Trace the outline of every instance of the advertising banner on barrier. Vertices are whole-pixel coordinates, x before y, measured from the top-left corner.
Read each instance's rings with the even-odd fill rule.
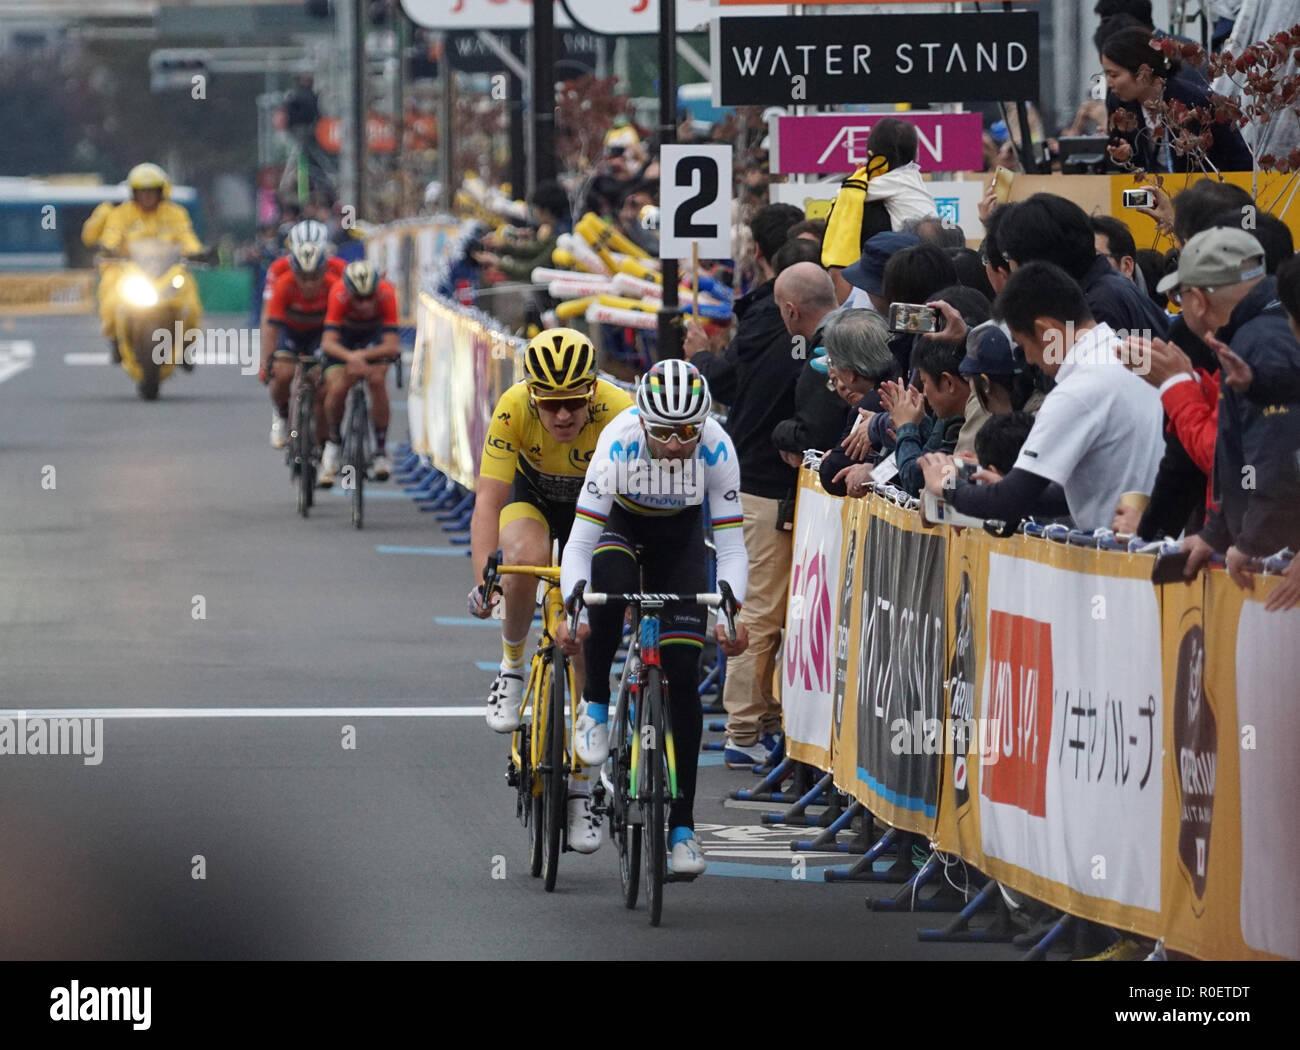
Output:
[[[1148,558],[1080,551],[1020,538],[1008,550],[989,553],[985,644],[979,710],[996,744],[996,761],[982,765],[979,794],[982,852],[993,877],[1005,863],[1034,874],[1031,882],[1019,884],[1036,897],[1087,917],[1148,932],[1155,929],[1160,905],[1160,835],[1163,781],[1160,774],[1163,727],[1160,614]]]
[[[411,397],[422,399],[419,410],[425,446],[411,445],[417,453],[429,456],[436,468],[467,489],[475,488],[479,461],[492,412],[504,391],[522,376],[519,341],[487,324],[484,317],[421,293],[416,355],[411,371],[420,375],[420,387],[413,386]]]
[[[877,497],[839,501],[825,495],[803,471],[796,528],[796,571],[817,551],[816,528],[841,530],[841,590],[831,614],[834,640],[828,701],[818,700],[815,675],[785,680],[787,733],[820,765],[819,713],[829,700],[831,765],[836,784],[893,827],[931,835],[938,849],[957,855],[1010,888],[1087,919],[1155,938],[1198,958],[1300,958],[1300,902],[1293,879],[1300,862],[1300,827],[1287,818],[1283,801],[1300,795],[1300,767],[1291,754],[1299,737],[1300,609],[1270,614],[1263,607],[1279,578],[1259,577],[1250,596],[1218,569],[1191,585],[1152,586],[1150,557],[963,530],[923,530],[916,515]],[[810,653],[812,646],[797,638],[786,645]]]
[[[857,726],[855,662],[858,648],[855,642],[862,630],[862,609],[858,597],[859,563],[869,535],[871,516],[866,511],[866,501],[859,499],[844,499],[841,517],[842,527],[841,583],[836,619],[836,641],[834,654],[832,688],[832,770],[835,784],[847,792],[856,782],[856,744]]]
[[[942,532],[921,528],[919,517],[875,496],[866,500],[870,527],[870,542],[859,536],[854,579],[859,600],[858,623],[851,635],[848,701],[856,708],[852,779],[841,785],[888,823],[905,830],[930,835],[938,812],[941,737],[942,663],[944,652],[944,596],[945,538]],[[840,747],[850,742],[841,731]]]
[[[843,500],[825,494],[816,471],[802,470],[800,478],[782,660],[782,702],[786,748],[789,756],[827,771],[831,769],[832,690],[838,614],[844,578],[841,571]]]
[[[1300,706],[1295,702],[1300,674],[1300,609],[1268,613],[1263,605],[1278,579],[1258,581],[1253,598],[1238,588],[1221,572],[1213,572],[1203,587],[1167,587],[1165,677],[1175,712],[1165,733],[1167,794],[1164,837],[1167,945],[1202,958],[1300,958],[1300,900],[1294,876],[1300,864],[1300,827],[1287,813],[1286,804],[1300,794],[1300,765],[1295,761],[1294,746],[1300,739]]]

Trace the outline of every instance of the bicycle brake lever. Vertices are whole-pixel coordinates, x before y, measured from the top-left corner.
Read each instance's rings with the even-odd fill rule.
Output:
[[[729,584],[725,581],[720,581],[719,588],[723,598],[722,607],[726,624],[726,630],[728,641],[736,641],[735,618],[737,604]]]

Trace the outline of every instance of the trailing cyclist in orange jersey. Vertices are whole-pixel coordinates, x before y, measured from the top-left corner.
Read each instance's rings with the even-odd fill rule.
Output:
[[[567,328],[553,328],[534,337],[525,350],[525,379],[505,391],[495,409],[483,449],[471,529],[473,572],[479,580],[490,554],[502,549],[505,564],[545,565],[550,562],[552,540],[564,547],[572,524],[578,494],[601,432],[612,418],[632,404],[631,396],[612,384],[596,378],[596,349],[583,333]],[[502,634],[503,657],[488,699],[486,722],[498,733],[512,732],[519,724],[524,683],[525,651],[534,610],[536,582],[522,576],[506,576],[502,582],[505,604]],[[578,767],[570,783],[568,842],[582,853],[599,847],[599,825],[591,813],[586,774]],[[477,586],[469,594],[471,614],[486,619],[499,598]]]
[[[340,465],[342,446],[341,427],[348,390],[359,380],[365,379],[370,391],[376,454],[371,464],[373,477],[382,481],[388,478],[392,468],[386,455],[386,434],[391,415],[386,383],[389,366],[400,359],[396,294],[391,284],[379,276],[373,265],[365,261],[350,262],[329,296],[321,347],[325,360],[325,407],[329,438],[325,446],[319,483],[329,488]]]
[[[288,399],[298,357],[320,360],[320,345],[330,293],[337,279],[327,269],[324,246],[316,242],[304,242],[290,251],[290,271],[277,279],[267,304],[261,327],[262,365],[258,378],[269,385],[274,414],[270,442],[273,448],[283,448],[288,440]],[[324,418],[317,418],[323,430]]]

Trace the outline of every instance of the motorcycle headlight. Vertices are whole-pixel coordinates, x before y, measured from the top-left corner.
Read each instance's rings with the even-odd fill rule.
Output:
[[[139,274],[133,274],[123,280],[120,287],[121,296],[130,305],[140,307],[148,307],[156,305],[158,301],[158,294],[152,283],[146,278]]]
[[[172,278],[171,284],[174,289],[178,289],[182,288],[185,282],[185,279],[182,275],[178,274]]]

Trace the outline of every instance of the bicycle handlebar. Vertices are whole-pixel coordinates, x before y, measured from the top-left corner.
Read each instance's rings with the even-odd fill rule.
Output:
[[[736,639],[735,620],[739,606],[727,581],[720,581],[718,592],[687,594],[657,593],[623,593],[585,592],[587,581],[583,580],[576,585],[573,593],[565,603],[570,617],[570,632],[576,634],[579,613],[583,605],[630,604],[650,604],[659,605],[673,602],[702,605],[720,609],[725,620],[727,637],[730,642]]]

